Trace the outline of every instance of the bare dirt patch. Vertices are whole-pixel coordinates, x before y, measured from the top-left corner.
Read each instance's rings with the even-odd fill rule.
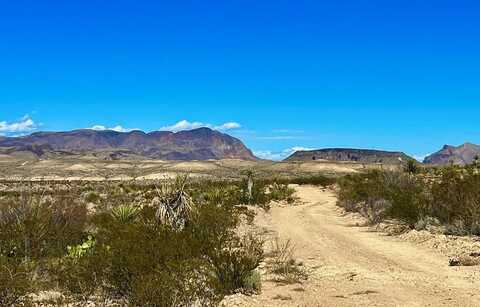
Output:
[[[277,236],[284,240],[291,239],[296,247],[295,253],[298,261],[302,261],[308,273],[308,279],[296,284],[282,284],[271,280],[268,274],[263,271],[263,290],[261,294],[251,297],[237,296],[233,298],[227,298],[228,306],[480,306],[480,295],[477,290],[480,283],[480,267],[449,267],[449,255],[438,250],[398,236],[391,236],[374,231],[367,227],[358,227],[363,223],[357,216],[344,214],[336,205],[336,198],[334,192],[314,187],[297,187],[297,195],[305,204],[297,206],[272,207],[268,213],[259,211],[254,224],[271,237]]]

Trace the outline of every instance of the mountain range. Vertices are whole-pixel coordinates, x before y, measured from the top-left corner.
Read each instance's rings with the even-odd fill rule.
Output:
[[[200,128],[192,130],[176,132],[158,131],[147,133],[142,131],[120,132],[108,130],[101,131],[85,129],[63,132],[38,132],[27,136],[17,137],[0,137],[0,154],[12,154],[27,153],[36,157],[41,158],[70,155],[92,155],[109,159],[115,159],[136,157],[153,159],[174,160],[236,159],[253,160],[257,159],[249,149],[238,139],[226,134],[207,128]]]
[[[343,148],[329,148],[325,149],[306,151],[297,151],[284,161],[308,161],[321,160],[344,161],[367,163],[401,164],[413,159],[404,153],[400,152],[393,152],[376,150]]]
[[[469,164],[473,162],[476,157],[480,156],[480,146],[475,144],[470,143],[466,143],[457,147],[449,145],[446,145],[439,151],[426,157],[424,161],[425,164],[445,165],[451,163],[461,165]]]
[[[26,136],[16,137],[10,137],[0,136],[0,154],[31,156],[38,158],[50,158],[79,155],[87,155],[109,160],[138,158],[138,159],[185,160],[212,160],[229,159],[258,160],[253,154],[240,140],[229,135],[209,128],[199,128],[191,130],[178,132],[158,131],[147,133],[137,130],[129,132],[120,132],[109,130],[100,130],[83,129],[64,132],[37,132]],[[366,163],[402,164],[413,158],[402,152],[395,152],[378,150],[343,148],[328,148],[316,150],[295,152],[284,161],[312,161],[319,160],[346,161]],[[480,156],[480,146],[469,142],[459,146],[446,145],[439,151],[426,157],[423,162],[432,165],[444,165],[452,163],[462,165],[473,163],[475,157]]]

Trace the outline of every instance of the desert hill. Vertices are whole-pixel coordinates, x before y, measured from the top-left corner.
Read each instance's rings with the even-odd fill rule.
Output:
[[[394,152],[375,150],[360,149],[340,148],[328,148],[326,149],[308,151],[297,151],[284,161],[311,161],[318,160],[341,161],[345,161],[365,163],[403,164],[412,158],[401,152]]]
[[[424,161],[425,164],[445,165],[451,163],[460,165],[464,165],[469,164],[473,162],[476,156],[480,156],[480,146],[475,144],[470,143],[466,143],[457,147],[449,145],[445,145],[441,150],[433,154],[426,157]]]
[[[28,154],[38,157],[52,157],[74,155],[87,155],[102,156],[106,159],[113,159],[135,157],[168,160],[203,160],[234,159],[255,160],[256,158],[248,148],[239,140],[229,135],[207,128],[201,128],[193,130],[176,132],[157,131],[148,133],[142,131],[120,132],[108,130],[100,131],[85,129],[66,132],[38,132],[27,136],[0,138],[0,154]]]

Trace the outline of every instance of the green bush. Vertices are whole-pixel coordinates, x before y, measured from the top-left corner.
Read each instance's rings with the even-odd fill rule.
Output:
[[[314,185],[318,186],[327,187],[332,185],[336,183],[336,179],[322,175],[314,175],[310,176],[296,177],[287,181],[292,184],[307,185]]]
[[[477,163],[466,167],[453,166],[434,169],[426,175],[418,175],[395,172],[379,171],[373,171],[363,174],[347,175],[339,181],[339,205],[343,207],[348,211],[355,211],[367,216],[372,223],[377,223],[387,218],[394,218],[406,222],[411,228],[426,228],[425,220],[436,220],[446,226],[446,234],[463,235],[480,235],[480,174]]]
[[[213,267],[213,272],[218,284],[219,289],[225,294],[231,294],[240,289],[251,290],[252,285],[251,280],[252,275],[263,259],[263,242],[254,236],[247,236],[240,239],[232,240],[226,245],[220,247],[211,252],[209,256],[209,260]]]
[[[237,204],[241,204],[242,194],[241,186],[236,183],[217,183],[209,185],[202,183],[196,183],[189,186],[182,186],[178,191],[175,184],[171,187],[173,191],[165,192],[171,188],[157,188],[156,197],[149,203],[132,211],[130,206],[112,206],[113,209],[96,213],[91,220],[92,234],[93,238],[69,249],[69,253],[60,260],[57,271],[53,275],[57,276],[57,282],[64,291],[77,300],[85,301],[92,295],[117,298],[135,306],[167,306],[178,305],[183,306],[198,303],[209,305],[215,304],[225,294],[240,291],[251,292],[251,277],[263,257],[262,241],[255,237],[239,237],[235,231],[242,213]],[[157,214],[164,205],[175,212],[175,218],[183,220],[182,226],[180,229]],[[189,199],[189,210],[174,211],[180,208],[179,199]]]
[[[25,306],[30,304],[29,300],[27,296],[29,294],[35,289],[32,280],[32,267],[29,263],[24,263],[8,257],[0,255],[0,306],[4,306],[8,307],[13,306]]]
[[[376,171],[371,171],[365,174],[348,175],[339,181],[340,192],[338,196],[339,200],[338,204],[343,207],[348,211],[354,211],[359,212],[369,218],[371,222],[377,223],[387,218],[395,218],[404,222],[413,228],[417,221],[427,213],[428,205],[428,200],[424,184],[419,180],[412,176],[398,172]]]
[[[235,230],[245,215],[251,221],[253,212],[243,205],[248,204],[266,207],[271,200],[287,198],[292,191],[283,183],[269,190],[269,182],[255,179],[251,197],[247,197],[245,182],[239,181],[174,181],[132,182],[37,182],[33,183],[17,182],[4,184],[0,196],[0,256],[2,260],[0,275],[0,305],[21,305],[27,303],[27,294],[37,291],[53,290],[62,292],[65,302],[86,303],[103,299],[134,306],[214,305],[226,294],[240,291],[247,293],[260,290],[261,282],[256,269],[263,258],[262,240],[256,236],[240,236]],[[95,200],[99,202],[94,211],[86,209],[86,202]]]
[[[257,292],[257,293],[261,291],[262,283],[261,278],[261,274],[257,271],[251,271],[249,275],[246,276],[242,283],[243,283],[243,288],[248,292]]]
[[[443,223],[448,225],[452,232],[480,235],[480,175],[476,168],[468,167],[464,169],[459,169],[454,167],[450,167],[443,170],[441,177],[434,183],[431,189],[432,199],[432,204],[431,209],[433,216],[437,217]],[[456,228],[458,230],[452,231]]]
[[[77,202],[70,202],[70,198],[60,198],[54,199],[40,196],[23,194],[19,197],[10,199],[8,203],[0,206],[0,254],[9,254],[14,257],[29,259],[38,259],[49,256],[57,256],[62,254],[68,245],[75,244],[82,240],[85,234],[84,230],[87,217],[87,211],[85,205]]]
[[[289,203],[293,203],[295,200],[294,196],[295,190],[296,189],[290,188],[287,184],[277,183],[276,182],[269,186],[269,196],[271,200],[279,201],[284,200],[285,200]]]

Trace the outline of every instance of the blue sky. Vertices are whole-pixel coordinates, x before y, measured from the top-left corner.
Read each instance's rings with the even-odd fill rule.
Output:
[[[39,130],[66,130],[97,126],[120,129],[159,130],[185,120],[177,129],[205,125],[223,130],[240,138],[252,149],[266,157],[279,158],[291,152],[291,148],[354,147],[401,150],[418,157],[437,150],[444,144],[459,144],[467,141],[480,143],[480,5],[479,1],[406,0],[294,1],[271,0],[255,1],[121,1],[25,1],[2,1],[0,15],[0,134],[13,135]]]

